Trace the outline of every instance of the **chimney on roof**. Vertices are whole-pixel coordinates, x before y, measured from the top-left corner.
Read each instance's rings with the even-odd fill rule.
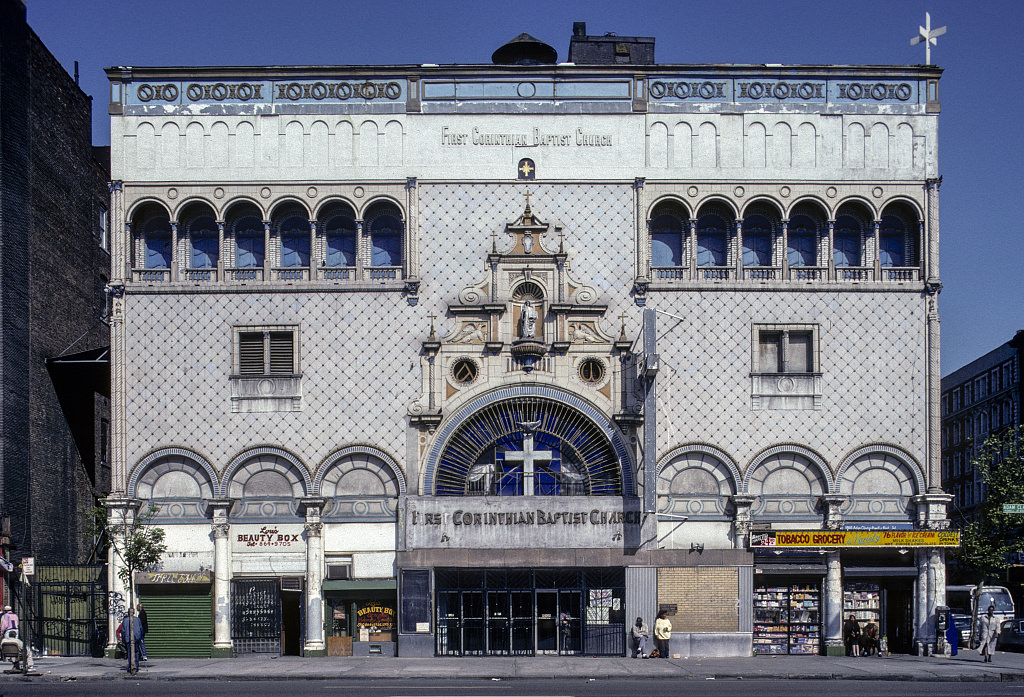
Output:
[[[604,64],[651,65],[655,63],[654,56],[655,39],[651,37],[634,37],[618,36],[610,32],[602,36],[591,36],[586,34],[586,22],[573,22],[573,33],[570,42],[568,61],[572,63],[596,65]]]

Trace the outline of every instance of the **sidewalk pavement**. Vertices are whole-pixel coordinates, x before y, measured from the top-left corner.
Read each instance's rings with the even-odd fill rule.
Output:
[[[402,658],[374,657],[316,658],[253,656],[211,659],[151,658],[134,677],[125,673],[125,660],[83,657],[39,657],[35,663],[35,674],[25,678],[19,674],[0,674],[0,684],[7,680],[52,681],[129,679],[140,680],[297,680],[452,679],[506,680],[558,678],[599,679],[661,678],[680,679],[802,679],[973,682],[982,681],[1005,681],[1024,682],[1024,654],[997,652],[992,663],[984,663],[975,651],[966,651],[955,657],[921,657],[904,655],[879,657],[767,656],[736,658],[707,658],[634,660],[628,658],[556,657],[524,657]]]

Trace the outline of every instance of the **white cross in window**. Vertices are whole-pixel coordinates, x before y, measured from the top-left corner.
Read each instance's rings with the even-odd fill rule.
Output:
[[[505,452],[505,462],[523,462],[523,496],[534,496],[534,486],[535,464],[550,463],[553,459],[554,453],[550,451],[534,451],[534,432],[540,421],[534,422],[522,422],[518,424],[523,430],[523,452]]]

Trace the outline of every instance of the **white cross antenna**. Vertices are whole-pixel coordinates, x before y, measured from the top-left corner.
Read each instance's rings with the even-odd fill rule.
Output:
[[[937,37],[946,33],[948,27],[944,26],[935,29],[931,29],[930,18],[930,13],[926,13],[926,21],[925,26],[919,28],[919,34],[910,40],[910,45],[913,46],[923,42],[926,46],[926,64],[931,65],[930,50],[931,46],[937,45]]]

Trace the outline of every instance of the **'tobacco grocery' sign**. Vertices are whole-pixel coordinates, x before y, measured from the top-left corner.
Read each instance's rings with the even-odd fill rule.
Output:
[[[902,531],[881,531],[859,530],[857,531],[772,531],[751,533],[750,547],[754,548],[765,547],[792,548],[826,547],[958,547],[960,543],[960,531],[928,531],[924,530]]]

